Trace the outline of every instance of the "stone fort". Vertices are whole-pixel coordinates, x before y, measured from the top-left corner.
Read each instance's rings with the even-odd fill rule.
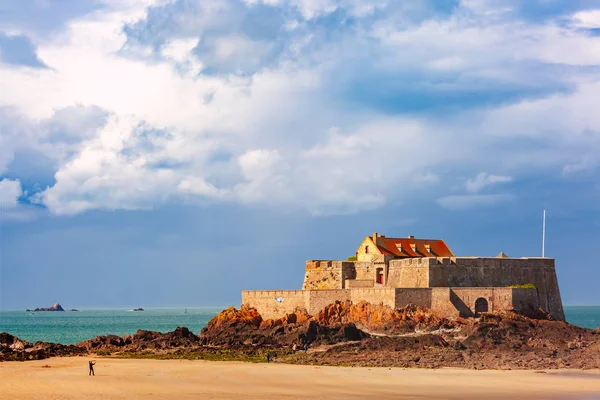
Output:
[[[312,316],[326,306],[338,300],[356,303],[362,301],[399,308],[412,304],[428,308],[446,317],[475,317],[484,312],[497,312],[509,310],[520,312],[532,311],[541,308],[558,320],[565,320],[553,258],[510,258],[502,252],[495,257],[456,257],[443,240],[415,239],[412,235],[405,238],[391,238],[374,233],[365,238],[359,246],[354,257],[342,261],[328,260],[310,260],[306,262],[306,272],[301,290],[242,290],[242,304],[256,308],[264,318],[278,318],[302,308]]]

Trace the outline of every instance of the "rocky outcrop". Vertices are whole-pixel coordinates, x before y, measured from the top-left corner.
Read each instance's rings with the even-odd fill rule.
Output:
[[[143,330],[139,330],[133,335],[126,335],[122,337],[114,335],[100,336],[81,342],[76,345],[78,348],[82,348],[89,352],[116,352],[120,351],[137,352],[153,350],[158,350],[182,348],[193,348],[199,346],[200,338],[185,327],[178,327],[173,332],[163,333]]]
[[[349,302],[336,301],[336,302],[326,307],[314,316],[314,320],[321,324],[328,325],[334,324],[353,323],[366,331],[391,334],[397,334],[411,332],[418,330],[434,330],[443,327],[451,328],[453,325],[448,319],[439,317],[439,316],[427,309],[412,305],[408,305],[400,309],[393,309],[388,306],[371,304],[363,301],[356,304]]]
[[[32,311],[36,312],[45,311],[65,311],[59,303],[55,303],[53,306],[46,308],[35,308],[34,310],[30,310],[28,309],[25,311]]]
[[[201,339],[186,327],[178,327],[174,331],[166,333],[139,330],[133,335],[126,335],[122,337],[115,335],[98,336],[92,339],[83,341],[75,345],[66,345],[41,342],[31,343],[21,340],[14,336],[6,333],[0,333],[0,360],[21,360],[42,359],[55,356],[86,354],[90,353],[95,354],[101,353],[110,354],[117,352],[150,352],[157,353],[164,350],[184,349],[189,350],[198,349]]]
[[[600,368],[600,330],[587,329],[550,319],[543,310],[535,313],[536,319],[513,312],[498,314],[485,314],[480,318],[456,318],[451,320],[440,317],[429,310],[410,305],[404,308],[395,310],[385,306],[366,303],[335,302],[312,317],[300,310],[275,320],[264,320],[255,309],[246,307],[238,309],[231,307],[216,315],[197,336],[186,328],[180,326],[172,332],[164,333],[140,330],[134,334],[121,337],[113,335],[101,336],[69,346],[41,342],[29,343],[8,334],[0,334],[0,360],[28,360],[63,355],[86,354],[115,354],[171,356],[199,358],[238,354],[263,359],[265,352],[276,351],[280,356],[279,361],[314,364],[373,366],[486,368],[503,369]],[[308,351],[293,352],[294,345]]]
[[[213,318],[201,332],[200,337],[203,344],[213,346],[228,346],[232,348],[240,348],[246,346],[284,346],[312,344],[329,344],[343,341],[360,340],[368,335],[360,330],[352,323],[333,322],[329,323],[320,323],[301,310],[295,312],[278,319],[264,321],[256,309],[242,306],[239,310],[231,307],[223,311]]]
[[[85,351],[72,345],[64,345],[51,343],[39,342],[31,343],[20,339],[12,335],[4,332],[0,334],[0,361],[6,361],[8,360],[19,361],[45,359],[49,357],[81,354]]]

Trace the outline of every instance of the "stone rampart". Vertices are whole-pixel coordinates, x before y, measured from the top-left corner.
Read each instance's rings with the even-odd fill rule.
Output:
[[[425,288],[429,287],[429,268],[431,264],[436,259],[426,258],[408,258],[389,261],[388,277],[386,282],[386,286],[404,288]]]
[[[439,263],[432,263],[429,267],[429,287],[487,287],[505,288],[513,285],[532,284],[536,287],[539,300],[539,306],[552,315],[555,319],[564,320],[564,314],[553,259],[531,258],[455,258],[455,264],[446,265]]]
[[[381,304],[386,305],[393,308],[395,307],[395,289],[382,287],[383,288],[359,288],[350,290],[350,300],[355,304],[363,301],[374,304]]]
[[[354,262],[348,261],[322,260],[311,260],[306,262],[306,270],[302,288],[305,290],[321,290],[344,289],[345,280],[355,278]]]
[[[264,319],[269,319],[278,318],[300,309],[308,310],[310,292],[302,290],[260,290],[252,291],[246,290],[242,292],[242,304],[248,305],[257,309]]]
[[[255,308],[266,319],[278,318],[302,308],[312,316],[328,305],[338,301],[351,301],[355,304],[364,301],[374,304],[381,304],[394,308],[401,308],[407,305],[412,304],[431,309],[436,312],[447,317],[471,317],[475,315],[475,304],[478,299],[484,299],[487,303],[487,312],[497,312],[514,309],[518,311],[530,311],[539,308],[538,296],[536,289],[524,289],[491,287],[419,288],[382,288],[364,288],[329,290],[284,290],[242,291],[242,303]]]
[[[340,289],[342,290],[313,290],[309,291],[308,296],[307,310],[310,315],[313,315],[317,313],[327,306],[333,303],[338,300],[341,301],[351,301],[350,290]]]
[[[395,308],[401,308],[411,304],[427,308],[432,308],[432,289],[428,288],[394,288],[395,296]]]
[[[372,279],[366,280],[349,279],[345,281],[345,288],[351,289],[360,288],[373,288],[374,286],[374,282]]]

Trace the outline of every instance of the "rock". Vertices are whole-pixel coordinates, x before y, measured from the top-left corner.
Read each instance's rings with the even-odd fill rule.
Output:
[[[444,326],[451,327],[455,325],[447,319],[438,316],[430,311],[414,305],[408,305],[401,309],[395,309],[381,304],[377,305],[369,303],[363,301],[356,304],[349,302],[336,301],[336,302],[326,307],[313,317],[318,323],[326,325],[346,323],[351,323],[355,324],[359,327],[374,332],[385,332],[389,334],[413,332],[417,327],[421,330],[430,331],[438,329]]]
[[[35,312],[44,311],[65,311],[59,303],[55,303],[53,306],[46,308],[37,308],[34,310]]]
[[[458,351],[464,350],[468,349],[467,348],[461,341],[456,341],[453,347],[456,350],[460,350]]]

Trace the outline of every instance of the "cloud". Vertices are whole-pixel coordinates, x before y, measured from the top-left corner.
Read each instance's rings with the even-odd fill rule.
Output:
[[[18,200],[22,195],[21,182],[17,179],[13,180],[4,178],[0,182],[0,202],[3,208],[13,208],[17,206]]]
[[[488,207],[511,201],[516,198],[510,194],[469,194],[467,195],[454,195],[442,197],[437,200],[437,203],[442,207],[453,210],[464,210],[479,207]]]
[[[14,65],[18,65],[39,68],[46,68],[46,66],[38,57],[34,46],[28,37],[20,35],[8,35],[5,33],[0,31],[0,62]]]
[[[20,179],[14,179],[2,178],[0,181],[0,224],[4,222],[11,221],[22,222],[34,219],[40,214],[40,210],[20,202],[21,198],[28,194],[23,191]]]
[[[36,40],[38,57],[49,67],[34,69],[0,65],[0,115],[3,119],[1,142],[6,156],[0,170],[21,178],[23,153],[48,158],[44,188],[34,196],[53,213],[64,215],[94,210],[146,210],[171,202],[226,202],[300,208],[319,215],[357,212],[417,198],[451,207],[489,205],[508,200],[507,194],[480,194],[494,185],[520,180],[585,169],[592,170],[600,153],[600,120],[592,106],[600,100],[600,39],[570,21],[583,20],[584,9],[550,10],[545,18],[532,22],[518,2],[423,1],[419,2],[299,1],[145,1],[119,0],[65,22],[59,33]],[[446,195],[456,181],[480,171],[499,170],[503,175],[478,174],[465,183],[468,194]]]
[[[472,193],[477,193],[486,187],[500,183],[505,183],[512,182],[513,178],[509,176],[503,176],[491,175],[484,172],[480,172],[476,177],[472,179],[468,179],[465,184],[467,192]]]
[[[581,11],[574,14],[571,19],[571,22],[573,26],[581,28],[586,28],[591,29],[600,28],[600,8],[595,10],[591,10]]]

